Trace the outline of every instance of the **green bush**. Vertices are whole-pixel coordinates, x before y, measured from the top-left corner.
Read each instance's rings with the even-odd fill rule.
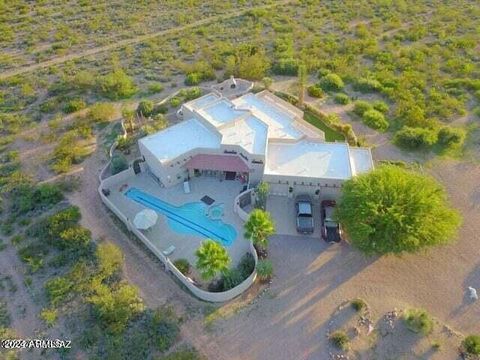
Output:
[[[45,284],[45,288],[49,302],[54,306],[58,305],[68,297],[72,293],[74,285],[68,278],[64,277],[58,277],[48,280]]]
[[[373,103],[373,108],[378,111],[384,114],[385,114],[389,111],[389,107],[385,102],[381,101],[377,101]]]
[[[190,264],[188,260],[186,259],[181,258],[174,261],[173,263],[178,270],[185,276],[189,274],[190,270]]]
[[[97,246],[95,253],[95,257],[97,262],[97,267],[99,272],[103,278],[108,278],[120,271],[123,265],[124,261],[124,257],[123,253],[120,248],[116,245],[112,243],[107,242],[103,242]]]
[[[372,109],[367,111],[363,113],[362,119],[365,124],[371,128],[384,132],[388,129],[389,125],[388,121],[387,121],[382,113],[376,110]]]
[[[324,96],[324,92],[320,85],[316,84],[307,87],[307,92],[309,95],[309,96],[317,98],[321,98]]]
[[[338,330],[329,335],[329,339],[332,343],[335,346],[339,349],[343,350],[347,350],[349,346],[349,342],[350,340],[348,336],[344,331]]]
[[[114,175],[118,173],[127,169],[128,169],[128,162],[124,155],[120,154],[116,154],[112,157],[111,162],[111,169],[112,175]]]
[[[152,115],[154,111],[154,104],[152,101],[148,100],[142,100],[139,104],[136,110],[139,115],[143,115],[144,117],[148,117]]]
[[[91,240],[91,231],[79,225],[75,225],[66,229],[59,233],[59,238],[55,242],[57,247],[61,249],[76,249],[83,248],[87,246]]]
[[[330,73],[321,78],[319,84],[323,90],[328,91],[339,91],[343,89],[345,85],[341,77],[336,74],[332,73]]]
[[[88,117],[94,122],[98,123],[109,122],[109,121],[113,120],[114,116],[115,116],[116,112],[114,105],[109,103],[97,103],[90,107],[88,114]]]
[[[171,98],[170,101],[169,100],[171,106],[175,108],[179,106],[180,106],[181,102],[181,99],[178,97],[175,96]]]
[[[353,89],[360,92],[364,93],[377,91],[381,91],[382,89],[382,84],[377,80],[373,79],[361,78],[360,78],[353,82]]]
[[[401,130],[396,133],[393,139],[394,143],[402,147],[409,149],[416,149],[429,147],[433,145],[437,140],[437,135],[435,131],[430,129],[424,128],[415,128],[404,126]]]
[[[440,129],[438,133],[438,143],[446,147],[457,147],[462,146],[465,140],[466,134],[464,129],[445,126]]]
[[[68,102],[64,107],[63,110],[66,114],[76,112],[83,109],[87,106],[87,105],[84,100],[80,99],[73,99],[69,101]]]
[[[405,312],[403,319],[408,329],[416,333],[419,333],[425,336],[432,332],[434,323],[430,316],[426,311],[419,309],[410,309]]]
[[[162,92],[164,89],[163,85],[159,83],[153,83],[148,85],[148,91],[150,94],[154,94]]]
[[[272,68],[272,72],[277,75],[279,75],[296,76],[298,72],[299,63],[297,59],[289,58],[282,58],[284,59],[280,59],[275,63],[273,64]]]
[[[463,340],[462,345],[465,350],[468,354],[475,355],[480,355],[480,336],[476,335],[469,335]]]
[[[369,103],[365,101],[361,100],[358,100],[354,102],[354,105],[353,112],[357,115],[361,117],[362,117],[365,112],[373,109],[372,105]]]
[[[355,311],[359,312],[365,309],[367,306],[366,302],[362,299],[358,298],[351,301],[351,305]]]
[[[271,278],[273,274],[273,266],[271,261],[266,259],[263,259],[258,261],[257,266],[257,274],[260,280],[263,281],[269,281]]]
[[[55,309],[43,309],[40,314],[41,319],[45,322],[48,327],[52,327],[56,322],[57,318],[57,310]]]
[[[233,268],[235,269],[230,269],[225,272],[222,277],[223,285],[223,291],[226,291],[231,289],[235,287],[241,283],[244,279],[243,275],[240,270]]]
[[[28,185],[20,186],[12,192],[14,202],[13,200],[11,210],[13,214],[20,215],[27,213],[27,212],[39,209],[45,209],[58,203],[64,199],[63,193],[57,185],[53,184],[40,184],[42,185],[34,186]]]
[[[255,261],[251,253],[245,253],[242,257],[237,267],[243,279],[245,279],[249,277],[252,273],[255,267]]]
[[[187,75],[184,82],[186,86],[193,86],[201,84],[202,78],[201,74],[194,72],[193,73],[187,74]]]
[[[119,69],[111,73],[99,78],[98,83],[99,90],[102,95],[112,100],[116,100],[124,98],[128,98],[134,95],[138,90],[132,78],[130,78],[123,70]]]
[[[334,100],[336,103],[345,105],[349,103],[350,103],[350,97],[347,95],[343,93],[339,93],[335,95]]]

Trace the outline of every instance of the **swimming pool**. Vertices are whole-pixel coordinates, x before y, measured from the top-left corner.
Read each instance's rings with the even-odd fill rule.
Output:
[[[187,203],[179,207],[173,205],[161,200],[154,196],[148,193],[135,188],[131,188],[124,193],[126,197],[165,216],[168,224],[172,230],[178,233],[200,236],[214,240],[225,246],[231,245],[237,236],[235,228],[219,219],[215,219],[208,216],[208,206],[201,202],[197,202]]]

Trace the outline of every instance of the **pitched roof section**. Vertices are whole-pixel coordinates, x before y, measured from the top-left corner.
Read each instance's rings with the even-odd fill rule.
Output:
[[[186,162],[185,167],[188,169],[196,169],[213,170],[235,172],[249,172],[249,169],[245,162],[236,155],[222,155],[202,154],[193,156],[189,161]]]

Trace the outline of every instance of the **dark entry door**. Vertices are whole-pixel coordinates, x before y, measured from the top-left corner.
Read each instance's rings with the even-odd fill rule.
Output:
[[[236,174],[236,172],[229,172],[227,171],[225,175],[225,179],[228,180],[235,180]]]
[[[141,172],[140,163],[139,165],[139,160],[135,160],[133,163],[133,169],[135,174],[137,174]]]

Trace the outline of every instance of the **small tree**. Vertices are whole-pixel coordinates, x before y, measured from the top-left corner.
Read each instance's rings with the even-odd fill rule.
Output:
[[[264,77],[262,80],[263,86],[264,86],[266,90],[270,90],[270,88],[273,83],[273,79],[269,77]]]
[[[275,227],[272,219],[269,213],[260,209],[254,209],[251,213],[247,221],[244,226],[245,230],[244,236],[248,239],[252,241],[254,245],[258,246],[261,248],[266,249],[268,245],[268,237],[275,233]]]
[[[231,259],[226,249],[211,239],[206,239],[208,240],[203,241],[200,247],[195,252],[197,259],[196,266],[200,272],[203,279],[208,280],[214,278],[217,274],[221,273],[225,273],[229,268],[230,262],[231,264]]]
[[[90,109],[88,113],[88,117],[94,122],[106,122],[111,121],[115,116],[115,112],[116,114],[115,108],[113,104],[107,103],[98,103],[93,105]]]
[[[365,124],[371,128],[375,129],[382,132],[386,131],[388,128],[389,124],[382,113],[376,110],[372,109],[363,113],[362,119]]]
[[[265,211],[267,198],[269,191],[269,186],[267,182],[266,182],[261,181],[257,187],[256,191],[257,195],[257,199],[255,205],[258,209],[259,208]]]
[[[138,90],[132,79],[121,69],[118,69],[113,72],[104,76],[99,78],[98,83],[99,89],[101,94],[106,97],[113,100],[117,100],[123,98],[127,98],[133,96]]]
[[[456,234],[462,219],[458,212],[449,206],[444,188],[433,178],[392,165],[384,165],[367,174],[360,175],[344,183],[341,197],[336,210],[336,216],[348,233],[352,244],[367,253],[385,254],[390,253],[415,252],[422,248],[449,242]]]
[[[430,316],[426,311],[419,309],[411,309],[406,311],[403,318],[406,325],[408,329],[416,333],[419,333],[425,336],[431,333],[433,329],[433,321]]]
[[[122,116],[124,120],[128,125],[128,129],[131,134],[134,132],[135,124],[135,112],[136,111],[125,108],[123,108],[122,111]]]
[[[343,89],[345,85],[341,77],[336,74],[332,73],[329,73],[320,79],[320,86],[326,91],[339,91]]]
[[[298,68],[298,74],[297,72],[298,82],[298,107],[302,107],[304,103],[305,88],[307,81],[307,69],[305,65],[301,63]]]

